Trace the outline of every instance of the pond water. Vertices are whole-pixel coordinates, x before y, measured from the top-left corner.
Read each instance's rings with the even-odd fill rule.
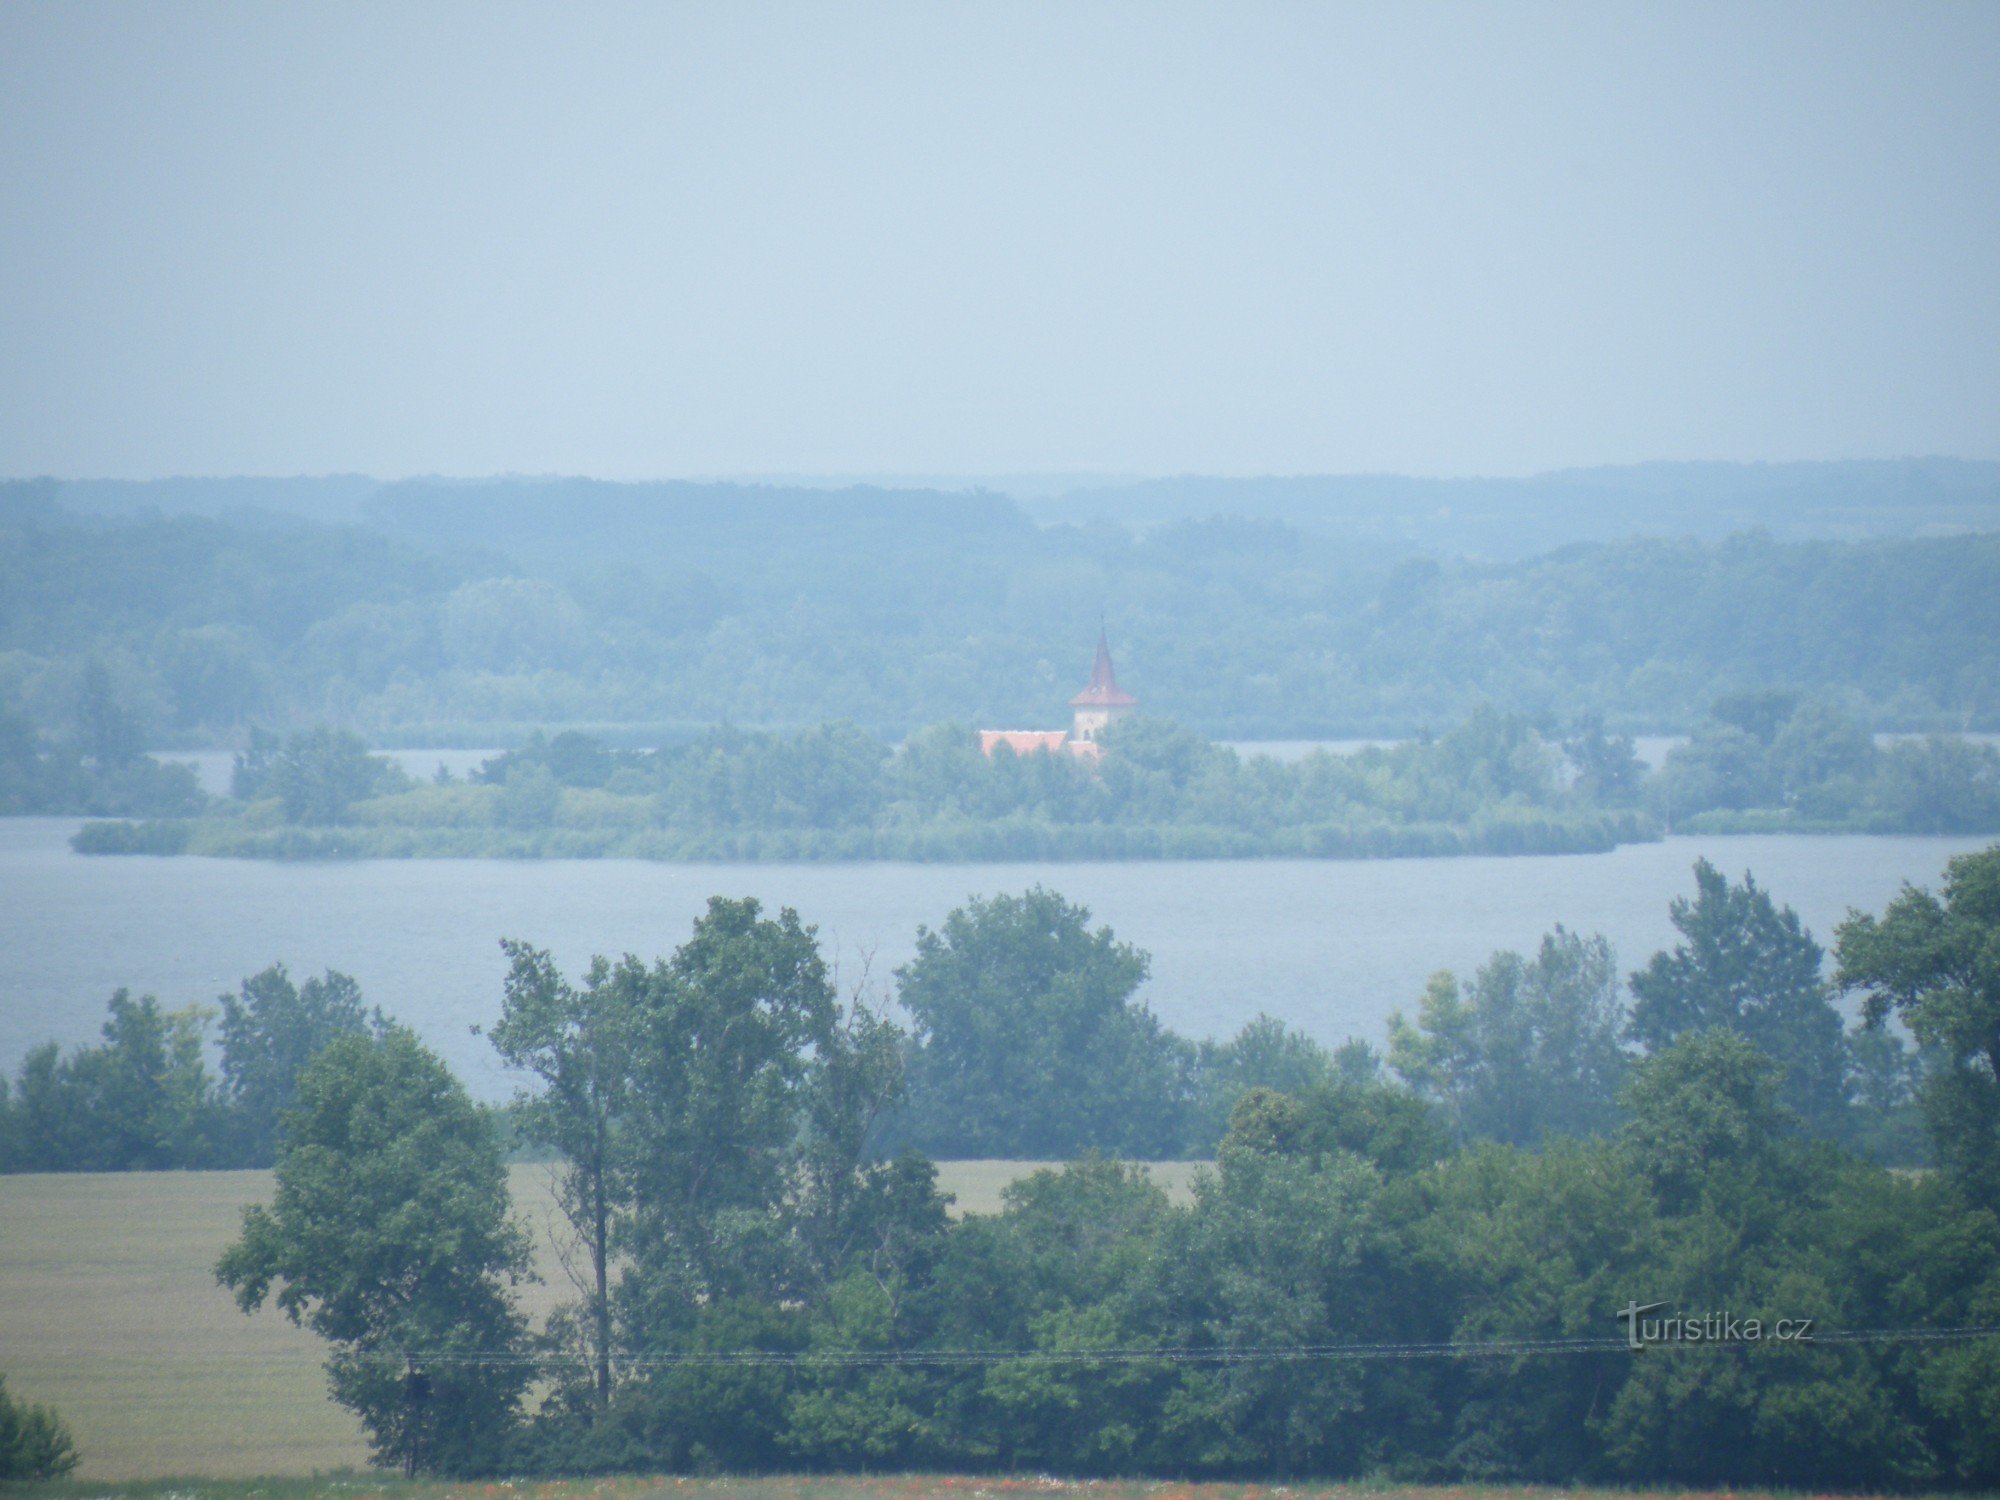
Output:
[[[470,1028],[495,1018],[505,966],[497,940],[514,936],[548,948],[572,971],[596,953],[662,956],[683,940],[709,894],[752,895],[815,922],[846,990],[864,982],[878,994],[912,950],[918,924],[935,924],[970,895],[1020,891],[1039,881],[1090,907],[1096,918],[1153,955],[1145,997],[1167,1024],[1191,1036],[1226,1035],[1263,1010],[1333,1044],[1352,1034],[1379,1041],[1392,1009],[1413,1009],[1428,974],[1443,967],[1468,973],[1500,947],[1530,949],[1553,923],[1608,936],[1627,970],[1672,939],[1667,901],[1692,889],[1691,864],[1704,855],[1734,877],[1749,870],[1825,942],[1849,906],[1878,911],[1905,881],[1934,885],[1951,855],[1984,847],[1986,840],[1918,837],[1680,837],[1594,855],[1363,861],[1232,861],[1041,864],[671,864],[630,861],[398,861],[292,864],[190,858],[78,857],[67,846],[75,818],[0,819],[0,1066],[11,1074],[29,1048],[52,1038],[67,1046],[94,1038],[114,988],[153,993],[170,1006],[212,1000],[244,976],[281,959],[299,976],[333,966],[356,976],[369,999],[415,1027],[482,1096],[504,1097],[511,1083]]]

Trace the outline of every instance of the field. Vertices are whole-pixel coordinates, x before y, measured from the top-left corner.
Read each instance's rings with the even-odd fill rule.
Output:
[[[54,1405],[76,1436],[85,1479],[106,1481],[176,1475],[305,1475],[367,1463],[358,1424],[325,1395],[321,1343],[270,1308],[246,1318],[214,1280],[211,1267],[237,1229],[242,1207],[269,1194],[267,1172],[0,1175],[0,1373],[16,1398]],[[549,1240],[549,1167],[519,1164],[512,1170],[515,1201],[535,1231],[542,1282],[526,1289],[526,1304],[538,1314],[571,1295]],[[1035,1164],[1012,1162],[943,1163],[939,1175],[963,1212],[993,1211],[1003,1187]],[[1153,1171],[1171,1190],[1184,1191],[1193,1169],[1166,1163]]]
[[[71,1500],[115,1496],[144,1500],[433,1500],[1036,1500],[1040,1497],[1073,1497],[1077,1500],[1598,1500],[1693,1500],[1682,1492],[1601,1490],[1479,1485],[1443,1487],[1380,1485],[1191,1484],[1172,1482],[1068,1481],[1042,1477],[1002,1478],[918,1475],[865,1477],[625,1478],[592,1481],[473,1483],[414,1482],[349,1475],[316,1480],[211,1482],[183,1480],[110,1487],[71,1483],[27,1487],[18,1493]],[[1760,1500],[1761,1492],[1738,1491],[1712,1500]]]

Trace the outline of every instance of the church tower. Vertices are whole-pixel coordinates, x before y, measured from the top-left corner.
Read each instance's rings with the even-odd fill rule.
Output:
[[[1089,685],[1069,701],[1074,713],[1072,736],[1074,743],[1094,745],[1100,732],[1109,724],[1128,715],[1136,708],[1138,700],[1120,688],[1116,679],[1106,637],[1102,628]]]

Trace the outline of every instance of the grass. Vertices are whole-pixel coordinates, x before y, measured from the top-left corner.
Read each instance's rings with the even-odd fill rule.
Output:
[[[1673,1500],[1693,1492],[1471,1485],[1443,1487],[1382,1484],[1196,1484],[1168,1481],[1081,1481],[1050,1478],[935,1475],[716,1478],[644,1477],[568,1481],[466,1482],[407,1481],[369,1475],[341,1474],[306,1480],[171,1480],[112,1486],[68,1482],[30,1487],[16,1493],[66,1500],[118,1496],[141,1500],[424,1500],[1006,1500],[1074,1496],[1081,1500],[1594,1500]],[[1769,1492],[1738,1491],[1717,1500],[1757,1500]]]
[[[367,1450],[356,1421],[325,1394],[322,1343],[269,1308],[246,1318],[214,1280],[211,1267],[238,1229],[242,1207],[268,1197],[268,1172],[0,1175],[0,1373],[15,1398],[54,1406],[75,1435],[86,1480],[115,1482],[182,1473],[217,1476],[304,1475],[367,1464]],[[534,1228],[542,1283],[524,1288],[524,1304],[538,1317],[572,1294],[550,1245],[550,1168],[523,1163],[511,1169],[515,1202]],[[959,1212],[995,1212],[1002,1187],[1038,1164],[983,1161],[940,1165],[941,1186],[957,1195]],[[1172,1192],[1185,1193],[1194,1168],[1186,1164],[1162,1164],[1154,1173]],[[765,1493],[716,1489],[712,1495]]]

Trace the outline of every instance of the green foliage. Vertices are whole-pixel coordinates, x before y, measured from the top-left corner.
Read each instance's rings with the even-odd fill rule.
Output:
[[[275,1160],[282,1112],[293,1105],[299,1076],[320,1051],[339,1036],[362,1034],[372,1026],[357,984],[351,977],[331,970],[296,987],[281,963],[243,980],[237,994],[220,996],[221,1071],[235,1153],[242,1164],[264,1166]],[[379,1009],[372,1014],[373,1029],[379,1032],[386,1024]]]
[[[1621,1100],[1630,1114],[1620,1133],[1663,1206],[1677,1211],[1711,1193],[1728,1205],[1729,1195],[1755,1190],[1758,1170],[1780,1149],[1780,1140],[1794,1120],[1779,1102],[1779,1068],[1769,1057],[1736,1032],[1722,1029],[1695,1031],[1656,1052],[1637,1069]],[[1737,1208],[1771,1207],[1743,1201]]]
[[[798,1348],[810,1331],[804,1310],[825,1308],[852,1322],[861,1299],[881,1298],[891,1310],[928,1268],[946,1225],[931,1166],[920,1158],[874,1159],[874,1126],[900,1089],[899,1031],[859,1003],[840,1007],[813,932],[789,908],[768,919],[756,901],[716,898],[672,958],[655,963],[594,961],[581,987],[568,984],[543,952],[514,942],[502,1018],[491,1034],[503,1058],[538,1081],[516,1106],[530,1134],[563,1157],[559,1202],[591,1258],[582,1304],[553,1319],[554,1343],[581,1353],[589,1383],[576,1383],[568,1361],[536,1427],[536,1449],[588,1467],[614,1463],[634,1445],[688,1467],[762,1467],[780,1460],[784,1377],[773,1372],[651,1366],[614,1388],[614,1369],[629,1353]],[[873,1419],[841,1392],[824,1391],[811,1420],[868,1450]]]
[[[371,532],[262,518],[83,520],[46,505],[0,513],[0,651],[18,656],[33,718],[49,723],[73,711],[76,680],[91,659],[108,664],[127,706],[149,729],[218,734],[251,721],[308,724],[337,704],[343,722],[406,740],[452,724],[482,738],[551,723],[608,722],[682,734],[701,724],[801,725],[852,717],[892,739],[946,718],[1021,725],[1049,722],[1076,685],[1100,604],[1109,601],[1140,696],[1207,734],[1234,739],[1409,733],[1494,700],[1536,715],[1591,715],[1628,729],[1691,725],[1716,687],[1756,691],[1777,683],[1853,702],[1873,726],[1912,728],[2000,722],[1999,542],[1989,534],[1902,541],[1653,540],[1587,544],[1499,563],[1415,557],[1404,539],[1359,540],[1244,519],[1043,528],[1000,496],[520,482],[382,487]],[[1898,609],[1857,611],[1854,600],[1888,598]],[[469,536],[499,550],[469,557]]]
[[[189,851],[194,835],[188,823],[175,821],[129,822],[94,821],[87,823],[72,836],[71,847],[80,854],[125,855],[180,855]]]
[[[1374,1235],[1373,1210],[1381,1179],[1365,1160],[1341,1150],[1308,1155],[1260,1151],[1225,1142],[1216,1175],[1199,1181],[1194,1209],[1170,1228],[1163,1254],[1165,1293],[1178,1342],[1200,1347],[1251,1350],[1366,1341],[1377,1332],[1364,1289],[1363,1263]],[[1198,1379],[1183,1378],[1166,1404],[1171,1440],[1197,1471],[1295,1475],[1357,1472],[1365,1458],[1365,1381],[1356,1364],[1337,1361],[1280,1362],[1254,1359],[1215,1367]]]
[[[1648,1049],[1659,1050],[1685,1034],[1718,1029],[1736,1030],[1781,1068],[1783,1101],[1816,1133],[1837,1137],[1849,1128],[1848,1055],[1840,1016],[1821,977],[1823,952],[1790,908],[1779,908],[1748,874],[1735,886],[1704,859],[1695,865],[1696,899],[1674,898],[1669,911],[1682,940],[1672,951],[1656,954],[1646,968],[1632,975],[1631,1036]]]
[[[639,1015],[631,1064],[635,1080],[623,1132],[623,1172],[635,1209],[622,1238],[633,1263],[620,1289],[624,1317],[641,1338],[684,1330],[702,1303],[736,1296],[777,1294],[796,1274],[788,1238],[769,1211],[788,1197],[799,1165],[805,1088],[813,1073],[812,1053],[832,1044],[838,1018],[837,1000],[813,935],[790,908],[766,919],[757,901],[713,898],[687,943],[648,971],[628,957],[618,981],[636,990]]]
[[[1939,734],[1891,745],[1881,756],[1874,794],[1887,827],[1941,835],[1992,832],[2000,816],[2000,756],[1992,748]]]
[[[72,840],[80,853],[178,852],[262,858],[612,856],[686,860],[1367,857],[1582,852],[1657,836],[1644,800],[1665,820],[1705,829],[1931,831],[2000,828],[2000,752],[1956,740],[1903,741],[1879,753],[1855,722],[1817,699],[1796,705],[1764,743],[1739,726],[1711,720],[1647,782],[1629,743],[1589,724],[1558,744],[1521,716],[1482,706],[1444,734],[1341,755],[1318,751],[1289,762],[1240,755],[1161,719],[1130,717],[1105,731],[1101,762],[1064,753],[982,754],[970,729],[939,725],[915,735],[899,754],[847,722],[782,733],[718,729],[647,752],[618,750],[577,731],[541,737],[487,762],[472,785],[444,781],[417,787],[350,735],[323,728],[282,738],[257,730],[236,762],[236,814],[190,824],[89,825]],[[1792,696],[1763,694],[1777,707],[1738,716],[1761,727]]]
[[[0,1377],[0,1481],[58,1479],[70,1473],[80,1460],[72,1436],[52,1408],[17,1401],[6,1392],[4,1377]]]
[[[231,790],[238,799],[276,798],[287,823],[326,826],[343,823],[352,804],[365,798],[407,789],[409,780],[388,760],[370,755],[365,742],[351,732],[324,727],[292,734],[279,741],[254,742],[250,750],[237,757]]]
[[[143,732],[137,717],[118,703],[110,674],[103,661],[93,660],[85,667],[75,712],[75,740],[82,754],[102,770],[130,764],[142,755],[144,747]]]
[[[1611,806],[1630,806],[1638,800],[1645,774],[1645,765],[1637,756],[1633,739],[1628,735],[1607,735],[1600,715],[1586,715],[1562,744],[1564,755],[1575,771],[1577,792],[1594,803]]]
[[[1326,1057],[1267,1021],[1197,1055],[1214,1080],[1291,1075],[1298,1092],[1241,1086],[1213,1169],[1176,1205],[1136,1168],[1094,1157],[1014,1183],[999,1214],[949,1221],[927,1160],[874,1158],[870,1142],[895,1090],[900,1037],[880,1018],[838,1006],[812,933],[794,915],[718,898],[670,960],[599,962],[572,987],[539,951],[516,944],[497,1043],[539,1086],[517,1109],[563,1156],[578,1206],[601,1185],[615,1260],[608,1389],[587,1327],[603,1305],[590,1298],[555,1319],[553,1377],[517,1442],[495,1394],[477,1436],[431,1460],[457,1468],[725,1470],[943,1468],[1197,1477],[1359,1477],[1900,1488],[1994,1483],[1990,1341],[1596,1348],[1629,1302],[1762,1320],[1814,1318],[1824,1330],[1966,1327],[2000,1314],[2000,1227],[1959,1176],[1891,1173],[1806,1136],[1784,1101],[1785,1069],[1735,1026],[1690,1024],[1630,1065],[1617,1131],[1578,1139],[1546,1120],[1533,1147],[1451,1140],[1464,1116],[1391,1082],[1362,1048]],[[337,1040],[308,1071],[272,1210],[255,1210],[222,1272],[250,1305],[271,1291],[312,1320],[414,1252],[450,1213],[489,1203],[494,1145],[486,1129],[475,1188],[440,1200],[410,1175],[462,1159],[467,1105],[405,1035]],[[1061,898],[1039,891],[967,907],[925,945],[919,990],[945,1002],[1026,994],[1062,1025],[1061,996],[1102,1025],[1124,1009],[1144,962]],[[1536,957],[1489,964],[1455,1014],[1400,1040],[1418,1081],[1467,1077],[1528,1054],[1553,1077],[1574,1075],[1578,1038],[1613,1043],[1609,953],[1558,931]],[[1751,887],[1706,881],[1724,897],[1662,971],[1710,945],[1733,953],[1775,920]],[[1977,958],[1986,906],[1978,864],[1960,868],[1921,931],[1972,922],[1943,952]],[[393,1418],[420,1391],[402,1375],[341,1388]],[[406,1316],[368,1304],[335,1368],[368,1371],[355,1330]],[[294,1293],[295,1280],[351,1251],[366,1268]],[[506,1305],[482,1347],[518,1350]],[[1914,958],[1898,981],[1912,997],[1935,997]],[[402,1046],[423,1065],[364,1068]],[[382,1218],[376,1194],[418,1207]],[[920,1029],[912,1070],[937,1035]]]
[[[1945,735],[1899,740],[1879,750],[1857,718],[1825,699],[1801,699],[1793,693],[1762,692],[1720,699],[1686,743],[1671,750],[1661,771],[1645,788],[1646,801],[1671,824],[1702,831],[1860,830],[1873,832],[1964,833],[2000,829],[2000,754],[1988,746]]]
[[[1883,1316],[1879,1303],[1923,1250],[1910,1231],[1939,1224],[1935,1209],[1894,1232],[1878,1220],[1857,1233],[1856,1214],[1894,1190],[1893,1180],[1793,1135],[1779,1098],[1779,1070],[1741,1036],[1720,1030],[1689,1036],[1643,1064],[1626,1098],[1632,1116],[1620,1144],[1653,1195],[1658,1222],[1648,1256],[1653,1284],[1675,1290],[1685,1305],[1726,1308],[1769,1323],[1797,1308],[1814,1306],[1824,1328],[1913,1322],[1908,1306]],[[1717,1358],[1684,1346],[1635,1363],[1601,1425],[1607,1456],[1621,1471],[1712,1485],[1752,1472],[1786,1475],[1799,1484],[1907,1486],[1934,1461],[1921,1434],[1928,1417],[1907,1387],[1908,1364],[1889,1352],[1768,1342],[1715,1351]]]
[[[83,709],[71,734],[46,736],[26,716],[0,698],[0,815],[69,813],[101,816],[182,818],[202,811],[208,804],[191,767],[184,764],[163,764],[138,753],[137,722],[112,700],[113,687],[100,667],[87,675]]]
[[[1369,1044],[1353,1039],[1332,1053],[1300,1031],[1261,1013],[1227,1041],[1205,1039],[1197,1044],[1194,1078],[1195,1118],[1186,1145],[1199,1153],[1212,1152],[1222,1139],[1237,1101],[1254,1088],[1285,1094],[1301,1094],[1343,1078],[1372,1078],[1380,1064]]]
[[[1585,939],[1558,926],[1543,942],[1533,961],[1511,952],[1496,953],[1463,990],[1453,974],[1439,973],[1427,985],[1414,1026],[1397,1011],[1390,1016],[1389,1064],[1407,1085],[1444,1106],[1458,1135],[1530,1146],[1546,1136],[1602,1133],[1616,1120],[1616,1098],[1628,1060],[1620,1046],[1625,1020],[1615,963],[1608,943],[1601,937]]]
[[[581,990],[567,984],[546,952],[509,940],[502,945],[510,961],[501,1018],[489,1034],[503,1062],[536,1078],[540,1088],[517,1094],[514,1113],[527,1139],[557,1152],[564,1164],[557,1188],[557,1204],[588,1255],[590,1279],[579,1330],[585,1337],[598,1409],[609,1405],[612,1339],[609,1273],[613,1219],[627,1206],[614,1136],[632,1078],[631,1051],[637,1039],[639,989],[629,972],[617,980],[604,960],[594,962]]]
[[[1357,1078],[1339,1077],[1295,1097],[1257,1088],[1238,1100],[1218,1156],[1240,1151],[1321,1159],[1346,1154],[1365,1160],[1387,1178],[1409,1178],[1436,1164],[1451,1153],[1449,1129],[1433,1104],[1378,1077]]]
[[[545,766],[529,762],[515,766],[506,777],[496,811],[498,821],[508,828],[529,829],[546,826],[554,820],[560,803],[561,789],[555,778]]]
[[[64,1058],[52,1042],[30,1051],[9,1096],[0,1096],[9,1155],[0,1164],[11,1171],[89,1171],[185,1169],[226,1163],[228,1120],[201,1055],[207,1016],[198,1006],[165,1013],[151,995],[134,1000],[123,988],[112,996],[100,1046],[79,1048]]]
[[[1144,1158],[1178,1154],[1188,1136],[1194,1051],[1132,1000],[1147,971],[1147,958],[1103,928],[1091,931],[1088,911],[1039,886],[1023,895],[976,899],[949,915],[940,930],[919,929],[916,957],[897,972],[899,1002],[912,1019],[914,1046],[909,1059],[909,1104],[902,1128],[912,1143],[940,1156],[1064,1158],[1094,1147]]]
[[[1922,1085],[1923,1105],[1937,1163],[1978,1203],[2000,1205],[2000,846],[1950,861],[1941,899],[1924,889],[1906,887],[1880,918],[1856,913],[1838,928],[1836,984],[1864,995],[1864,1014],[1869,1026],[1880,1027],[1894,1014],[1938,1062]]]
[[[30,1051],[12,1088],[0,1088],[0,1171],[179,1170],[268,1165],[274,1158],[284,1110],[291,1104],[300,1072],[331,1039],[385,1025],[380,1012],[365,1013],[354,981],[334,971],[295,988],[281,964],[243,980],[238,994],[219,996],[221,1079],[210,1075],[205,1055],[214,1010],[197,1005],[164,1012],[152,996],[134,999],[122,988],[110,1000],[101,1044],[63,1054],[53,1041]]]
[[[1687,743],[1671,750],[1650,798],[1670,822],[1714,810],[1739,811],[1776,805],[1779,786],[1768,765],[1765,747],[1742,728],[1720,722],[1698,725]]]
[[[1421,1336],[1472,1343],[1601,1337],[1613,1310],[1645,1282],[1647,1253],[1659,1220],[1643,1181],[1608,1143],[1556,1137],[1534,1152],[1481,1143],[1443,1162],[1423,1183],[1419,1201],[1404,1205],[1398,1228],[1406,1276],[1402,1286],[1404,1327]],[[1606,1473],[1595,1417],[1630,1369],[1624,1355],[1584,1353],[1552,1358],[1515,1354],[1426,1370],[1395,1396],[1395,1413],[1406,1414],[1412,1428],[1399,1444],[1401,1466],[1411,1477],[1573,1481]]]
[[[505,1357],[521,1349],[525,1323],[505,1290],[528,1272],[526,1233],[509,1219],[504,1160],[494,1127],[437,1058],[406,1031],[392,1027],[378,1036],[346,1034],[324,1048],[302,1075],[280,1146],[273,1203],[246,1209],[241,1236],[218,1261],[217,1276],[249,1313],[271,1298],[291,1318],[335,1346],[327,1366],[333,1395],[362,1418],[381,1462],[398,1462],[406,1473],[467,1471],[491,1462],[510,1424],[529,1370]]]

